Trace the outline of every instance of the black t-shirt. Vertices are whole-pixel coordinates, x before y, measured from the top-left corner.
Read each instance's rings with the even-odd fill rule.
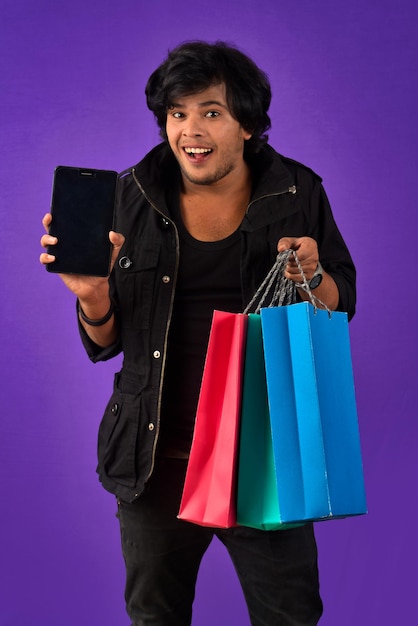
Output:
[[[240,234],[238,230],[225,239],[213,242],[205,242],[194,239],[185,228],[178,208],[173,207],[174,219],[178,227],[180,244],[180,260],[176,291],[169,335],[162,404],[159,449],[162,454],[188,453],[190,448],[199,393],[213,313],[214,309],[232,312],[241,312],[242,308],[240,273]]]

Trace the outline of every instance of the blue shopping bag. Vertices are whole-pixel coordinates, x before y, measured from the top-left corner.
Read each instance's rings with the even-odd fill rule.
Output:
[[[286,306],[260,309],[268,401],[280,523],[286,523],[337,518],[365,514],[367,510],[351,355],[347,313],[322,310],[305,302]]]

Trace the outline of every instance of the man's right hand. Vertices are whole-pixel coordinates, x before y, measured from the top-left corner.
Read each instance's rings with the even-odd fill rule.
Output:
[[[59,275],[68,288],[79,298],[80,302],[95,304],[102,297],[108,298],[108,277],[99,277],[70,274],[59,274]],[[112,252],[110,270],[111,271],[121,248],[125,240],[122,234],[110,230],[109,239],[112,245]],[[42,247],[54,246],[57,242],[57,238],[52,236],[48,233],[52,218],[51,214],[47,213],[43,218],[42,223],[46,232],[41,238],[40,242]],[[44,266],[54,263],[56,256],[43,252],[40,256],[39,260]]]
[[[90,338],[98,345],[104,347],[111,345],[116,340],[117,332],[114,314],[107,318],[107,314],[111,308],[108,277],[98,277],[70,274],[58,274],[65,285],[74,293],[85,316],[89,320],[97,321],[106,317],[106,323],[98,325],[92,325],[88,323],[79,316],[80,321]],[[109,239],[113,247],[111,258],[110,271],[112,271],[116,259],[125,240],[122,234],[110,230]],[[50,236],[48,232],[52,219],[51,213],[47,213],[43,218],[42,222],[47,234],[42,235],[40,242],[43,247],[54,246],[57,242],[57,237]],[[54,263],[56,256],[43,252],[40,256],[40,261],[44,266]]]

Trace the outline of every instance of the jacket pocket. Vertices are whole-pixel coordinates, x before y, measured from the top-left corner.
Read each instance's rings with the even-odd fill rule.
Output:
[[[142,241],[131,247],[126,246],[115,266],[115,274],[117,297],[120,307],[119,314],[123,327],[139,330],[149,329],[150,324],[153,296],[160,253],[160,243],[156,240]]]
[[[108,478],[127,487],[133,487],[137,482],[136,461],[136,455],[138,430],[141,408],[141,394],[121,392],[119,386],[120,375],[116,373],[113,393],[109,401],[99,428],[98,445],[99,474],[103,474]]]

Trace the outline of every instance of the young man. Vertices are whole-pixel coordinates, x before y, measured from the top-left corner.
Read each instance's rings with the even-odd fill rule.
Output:
[[[127,570],[126,593],[127,611],[134,625],[183,626],[190,624],[196,579],[201,559],[215,534],[224,543],[232,559],[241,582],[253,626],[314,626],[322,614],[317,567],[317,553],[312,524],[288,530],[264,532],[247,528],[214,529],[197,526],[177,519],[213,309],[241,312],[281,251],[294,248],[314,292],[330,309],[346,310],[351,318],[355,308],[355,271],[350,255],[334,221],[320,178],[307,168],[276,153],[265,141],[270,122],[268,115],[271,93],[267,77],[250,59],[229,45],[194,42],[178,46],[151,76],[146,87],[147,103],[158,121],[163,141],[138,164],[120,175],[116,230],[108,235],[113,245],[112,272],[109,279],[63,275],[62,279],[77,297],[81,337],[90,358],[95,362],[124,353],[123,369],[115,377],[114,390],[100,427],[98,472],[104,487],[117,496],[123,551]],[[295,263],[289,261],[285,277],[297,283],[303,280]],[[56,244],[55,239],[45,234],[40,242],[44,246]],[[54,263],[54,256],[43,253],[41,263]],[[298,289],[299,298],[306,298],[305,291]],[[47,229],[52,216],[43,218]]]

